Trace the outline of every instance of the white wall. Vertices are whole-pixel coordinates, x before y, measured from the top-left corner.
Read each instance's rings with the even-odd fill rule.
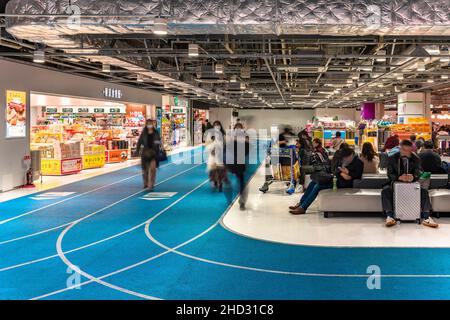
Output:
[[[221,122],[224,129],[226,130],[230,128],[232,120],[232,109],[230,108],[210,108],[209,111],[209,121],[212,123],[217,120]]]
[[[154,91],[144,90],[126,86],[118,85],[85,77],[66,74],[60,72],[13,62],[4,59],[0,59],[0,154],[0,191],[5,191],[9,189],[23,185],[25,178],[25,169],[23,165],[23,160],[24,156],[29,155],[30,91],[77,97],[86,97],[95,99],[106,100],[103,95],[104,87],[120,89],[123,93],[122,102],[161,105],[161,94]],[[7,90],[14,90],[27,92],[27,98],[28,130],[26,138],[12,139],[6,139],[5,113],[6,101],[5,94]]]
[[[358,122],[360,121],[360,111],[358,111],[354,108],[327,108],[329,109],[322,108],[318,108],[314,110],[314,115],[317,117],[333,117],[337,116],[339,120],[350,120]]]
[[[257,129],[255,130],[263,129],[267,129],[269,133],[272,125],[290,125],[295,131],[299,131],[300,128],[304,128],[308,120],[311,120],[314,114],[313,110],[284,110],[262,109],[258,110],[246,109],[238,109],[239,117],[247,128]]]

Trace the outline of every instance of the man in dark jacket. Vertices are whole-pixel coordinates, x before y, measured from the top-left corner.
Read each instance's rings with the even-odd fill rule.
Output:
[[[396,182],[410,183],[418,181],[422,171],[420,159],[418,156],[413,153],[413,146],[412,142],[408,140],[405,140],[400,143],[400,152],[397,153],[389,157],[389,161],[387,171],[388,178],[390,183],[383,188],[382,193],[382,206],[387,215],[386,222],[386,226],[390,227],[396,224],[393,201],[393,184]],[[421,217],[423,220],[422,224],[426,226],[435,228],[439,225],[430,217],[430,212],[432,208],[428,192],[427,190],[421,188]]]
[[[433,150],[434,146],[433,142],[430,140],[424,143],[424,149],[423,151],[419,153],[419,155],[422,165],[423,171],[428,172],[432,174],[443,174],[448,173],[443,169],[442,165],[442,161],[438,153],[437,153]]]

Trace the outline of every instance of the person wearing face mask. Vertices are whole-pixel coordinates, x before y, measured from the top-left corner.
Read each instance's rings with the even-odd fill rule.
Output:
[[[154,187],[156,178],[156,170],[159,164],[158,161],[158,154],[160,150],[161,146],[161,141],[160,136],[157,130],[156,131],[154,120],[148,119],[144,128],[139,138],[137,145],[137,152],[139,153],[142,146],[141,161],[143,178],[144,188],[149,188],[151,191]]]
[[[223,184],[227,184],[229,183],[223,159],[224,142],[225,136],[225,132],[220,121],[215,121],[212,128],[207,130],[205,139],[206,143],[206,148],[208,155],[207,170],[209,174],[209,178],[214,188],[221,192],[223,191]]]

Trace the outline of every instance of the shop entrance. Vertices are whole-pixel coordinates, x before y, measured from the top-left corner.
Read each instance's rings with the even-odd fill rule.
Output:
[[[31,126],[30,145],[32,152],[40,154],[40,170],[33,173],[35,179],[39,177],[39,173],[45,176],[64,176],[78,173],[84,170],[106,167],[114,170],[114,165],[126,162],[139,156],[136,151],[137,141],[147,118],[154,117],[155,113],[155,106],[124,102],[96,100],[87,98],[69,97],[31,92],[30,96]]]

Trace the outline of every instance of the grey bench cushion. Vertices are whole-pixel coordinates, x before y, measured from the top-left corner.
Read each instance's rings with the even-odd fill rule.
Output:
[[[438,190],[431,190],[430,193],[430,197],[433,209],[436,212],[450,212],[450,190],[448,189],[440,189]]]
[[[382,189],[384,185],[386,185],[389,181],[386,174],[364,174],[361,180],[355,180],[353,184],[354,188],[363,189]],[[445,188],[448,182],[448,174],[436,174],[431,176],[430,189],[434,189]]]
[[[320,192],[318,198],[319,210],[325,212],[382,212],[381,199],[381,189],[342,189],[334,190],[328,189]]]
[[[380,174],[364,174],[361,180],[355,180],[353,183],[354,188],[363,189],[381,189],[384,185],[388,183],[389,181],[386,175]]]
[[[323,212],[357,212],[361,213],[366,212],[382,212],[381,197],[381,189],[342,189],[334,190],[328,189],[320,192],[318,198],[319,210]],[[430,190],[429,193],[432,205],[434,211],[442,213],[450,212],[450,189],[439,189],[437,190]]]

